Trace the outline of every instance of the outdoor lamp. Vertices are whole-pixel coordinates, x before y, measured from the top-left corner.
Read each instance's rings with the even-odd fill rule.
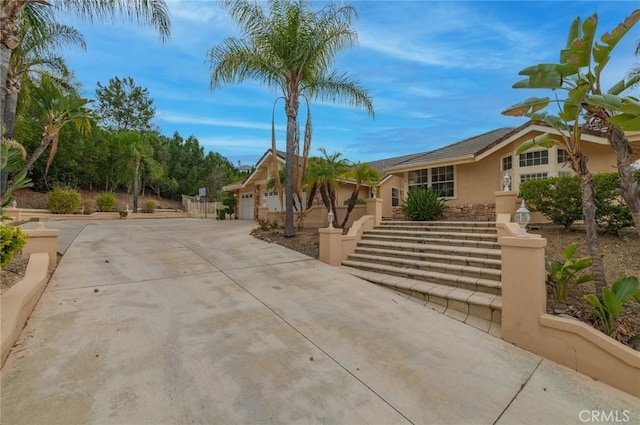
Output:
[[[510,189],[511,181],[511,177],[509,176],[507,171],[505,171],[505,175],[502,178],[503,187],[503,191],[509,191]]]
[[[329,210],[328,216],[329,226],[327,227],[332,228],[333,228],[333,223],[335,215],[334,214],[332,211],[333,210]]]
[[[523,199],[521,205],[516,211],[514,215],[514,219],[520,226],[520,230],[517,236],[526,236],[526,227],[528,223],[529,223],[531,219],[531,215],[530,211],[526,207]]]
[[[373,186],[372,189],[372,198],[376,198],[377,192],[377,190],[375,186]]]
[[[17,208],[17,202],[15,198],[12,203],[12,206],[14,209]]]

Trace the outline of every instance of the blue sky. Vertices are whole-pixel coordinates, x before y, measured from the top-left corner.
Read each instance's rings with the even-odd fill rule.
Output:
[[[558,62],[558,51],[564,46],[570,22],[577,16],[585,18],[597,12],[599,17],[598,36],[616,27],[639,3],[630,1],[539,1],[533,2],[511,1],[350,1],[360,15],[353,25],[359,36],[359,45],[343,52],[337,58],[334,68],[353,74],[372,96],[376,115],[374,120],[363,111],[347,106],[316,102],[312,104],[313,129],[312,155],[322,146],[330,152],[340,151],[350,161],[367,161],[431,150],[500,127],[522,125],[526,119],[500,116],[503,109],[531,96],[549,94],[511,88],[522,68],[542,62]],[[162,44],[153,30],[128,23],[89,23],[61,15],[60,20],[79,29],[87,40],[87,51],[68,49],[63,53],[87,97],[95,98],[96,82],[108,83],[109,78],[131,76],[139,86],[147,87],[156,108],[155,125],[169,137],[176,131],[184,137],[195,135],[205,150],[218,152],[234,163],[254,164],[270,145],[272,107],[277,93],[255,81],[209,90],[209,65],[205,61],[208,50],[230,36],[239,36],[236,25],[214,0],[167,0],[171,15],[172,37]],[[604,87],[609,87],[640,61],[633,53],[640,36],[640,25],[636,25],[618,46],[605,72]],[[281,101],[276,108],[278,148],[284,150],[286,119]]]

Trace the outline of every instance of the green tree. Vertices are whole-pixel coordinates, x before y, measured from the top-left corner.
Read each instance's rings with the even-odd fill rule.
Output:
[[[582,135],[589,113],[584,108],[589,95],[595,90],[600,90],[600,77],[614,47],[629,29],[629,25],[618,26],[612,34],[605,34],[602,39],[606,46],[593,43],[597,25],[597,14],[582,22],[580,18],[576,18],[571,25],[566,48],[560,51],[560,64],[539,64],[526,68],[519,73],[527,78],[514,84],[513,88],[540,89],[550,89],[556,91],[565,91],[567,95],[566,99],[544,97],[540,98],[530,98],[503,111],[503,115],[518,116],[525,116],[533,120],[542,121],[549,125],[560,133],[560,138],[556,139],[547,133],[526,142],[516,151],[520,153],[535,146],[541,146],[547,148],[558,145],[568,152],[569,164],[580,178],[580,187],[588,250],[593,263],[592,268],[595,278],[596,289],[599,294],[606,283],[597,234],[596,209],[594,198],[592,176],[587,166],[587,158],[581,147]],[[557,107],[558,115],[553,115],[544,111],[550,103]],[[638,14],[634,12],[632,26]]]
[[[339,227],[337,215],[336,192],[340,182],[346,177],[349,170],[349,164],[347,160],[341,157],[341,153],[337,152],[330,154],[323,148],[319,148],[320,152],[322,153],[322,157],[314,157],[310,158],[306,178],[307,185],[311,187],[315,186],[319,190],[324,204],[328,212],[334,212],[333,227]],[[310,191],[315,193],[315,189]]]
[[[152,129],[151,122],[155,115],[155,109],[153,106],[153,99],[149,98],[148,89],[136,85],[132,77],[126,77],[121,80],[118,76],[109,79],[108,85],[104,86],[98,81],[96,91],[97,106],[96,111],[104,127],[110,130],[121,131],[147,131]]]
[[[67,124],[73,123],[79,131],[86,133],[91,130],[91,112],[86,106],[90,100],[77,97],[74,93],[69,94],[65,94],[52,82],[42,80],[42,86],[33,88],[33,97],[40,109],[46,116],[45,126],[40,144],[26,161],[23,171],[28,171],[33,164],[48,147],[51,146],[49,157],[45,171],[46,176],[49,167],[55,156],[58,148],[60,130]]]
[[[138,198],[140,190],[140,172],[143,161],[150,162],[155,166],[153,156],[153,150],[149,138],[152,135],[131,131],[114,132],[113,136],[119,141],[120,147],[118,157],[116,161],[116,166],[120,172],[120,182],[132,182],[132,189],[133,203],[132,212],[138,213]]]
[[[376,187],[380,182],[380,175],[378,171],[365,163],[355,163],[357,164],[352,164],[345,177],[355,181],[354,189],[349,199],[347,212],[342,223],[341,227],[345,227],[351,213],[357,202],[358,196],[362,186],[364,184],[370,187]]]
[[[156,28],[162,40],[167,39],[170,34],[170,22],[168,10],[165,0],[111,0],[107,1],[65,0],[55,1],[55,7],[61,11],[92,20],[103,20],[112,19],[118,15],[127,20],[151,26]],[[50,5],[50,3],[43,0],[0,0],[0,105],[5,105],[6,87],[11,52],[21,44],[21,29],[24,21],[23,16],[26,8],[32,4]],[[4,123],[0,120],[0,129]],[[4,119],[3,114],[0,114],[0,119]]]
[[[310,2],[303,0],[294,1],[270,0],[267,12],[260,4],[242,0],[225,1],[224,5],[239,26],[243,38],[230,37],[211,49],[207,56],[211,66],[210,86],[214,89],[224,84],[240,83],[247,79],[255,79],[281,92],[287,118],[286,145],[285,236],[290,237],[295,235],[293,216],[294,193],[304,177],[311,140],[311,115],[307,114],[303,151],[300,156],[298,116],[300,98],[335,101],[341,100],[364,109],[373,116],[374,110],[370,96],[350,75],[330,69],[337,55],[343,48],[354,45],[357,41],[357,34],[349,27],[356,14],[354,7],[338,5],[332,2],[319,11],[312,10]],[[299,167],[300,157],[303,163]]]

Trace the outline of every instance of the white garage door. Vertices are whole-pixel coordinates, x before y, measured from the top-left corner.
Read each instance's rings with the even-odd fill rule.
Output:
[[[240,219],[247,220],[254,220],[254,203],[253,194],[242,194],[240,201],[239,210]]]

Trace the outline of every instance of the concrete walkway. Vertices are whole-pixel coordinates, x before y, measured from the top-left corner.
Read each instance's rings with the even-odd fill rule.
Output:
[[[74,224],[81,230],[69,246],[28,325],[3,368],[1,376],[1,420],[3,424],[285,424],[298,423],[363,424],[578,424],[593,421],[591,411],[613,413],[630,423],[640,423],[640,400],[506,343],[498,339],[298,253],[254,239],[248,234],[254,223],[186,219],[166,220],[119,220]],[[50,222],[46,226],[72,232],[72,224]]]

